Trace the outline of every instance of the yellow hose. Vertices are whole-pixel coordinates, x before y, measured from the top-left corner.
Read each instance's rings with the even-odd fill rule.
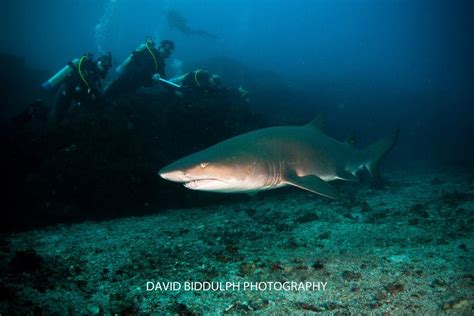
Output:
[[[149,47],[148,43],[146,43],[146,47],[148,51],[152,57],[154,61],[155,65],[155,71],[158,71],[158,64],[155,56],[152,51]]]
[[[194,77],[195,82],[199,88],[200,86],[201,88],[201,86],[197,78],[197,74],[204,71],[205,70],[200,69],[196,71],[195,70]]]
[[[86,56],[82,56],[80,60],[78,66],[78,72],[83,82],[84,82],[88,89],[89,90],[91,89],[89,84],[85,78],[85,77],[81,69],[82,64],[83,60],[89,58]]]

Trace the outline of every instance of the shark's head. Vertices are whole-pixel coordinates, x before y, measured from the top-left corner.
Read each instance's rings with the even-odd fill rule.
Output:
[[[183,158],[176,161],[160,170],[159,175],[163,178],[170,181],[183,183],[186,188],[197,190],[228,193],[235,192],[247,192],[255,190],[263,186],[267,180],[268,173],[262,170],[263,166],[250,155],[244,153],[230,152],[223,153],[220,148],[210,148]]]

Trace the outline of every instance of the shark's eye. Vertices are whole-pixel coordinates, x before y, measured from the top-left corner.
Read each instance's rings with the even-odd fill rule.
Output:
[[[210,163],[202,163],[199,165],[203,168],[204,168]]]

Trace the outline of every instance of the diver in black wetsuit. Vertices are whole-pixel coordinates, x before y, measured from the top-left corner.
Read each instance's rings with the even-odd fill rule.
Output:
[[[70,108],[73,101],[80,103],[83,102],[94,102],[103,96],[101,80],[105,78],[112,65],[112,59],[111,54],[101,56],[95,61],[91,53],[83,55],[76,63],[69,62],[68,65],[72,70],[61,82],[55,96],[52,111],[52,117],[57,122],[61,122],[64,118]]]
[[[205,70],[200,69],[195,71],[190,72],[183,77],[180,83],[182,87],[184,93],[190,93],[198,95],[203,95],[207,94],[210,88],[212,87],[213,83],[211,75]]]
[[[173,42],[169,40],[163,40],[158,48],[155,47],[155,44],[151,38],[147,37],[146,42],[136,49],[117,69],[119,73],[119,77],[107,88],[105,93],[107,98],[113,99],[120,95],[135,93],[138,88],[143,87],[151,87],[155,81],[165,77],[165,59],[170,56],[175,47]]]
[[[211,75],[205,70],[200,69],[188,73],[176,78],[170,79],[171,82],[178,84],[181,86],[176,92],[177,95],[181,97],[187,97],[192,98],[208,96],[219,97],[227,97],[233,95],[238,96],[242,102],[248,103],[248,96],[247,91],[242,88],[236,89],[224,86],[219,75],[215,74]]]

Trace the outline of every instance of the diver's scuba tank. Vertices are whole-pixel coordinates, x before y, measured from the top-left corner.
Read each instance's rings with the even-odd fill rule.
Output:
[[[132,53],[125,59],[123,63],[119,65],[116,69],[116,71],[118,74],[122,74],[123,73],[130,62],[133,56],[133,53]],[[148,46],[144,43],[145,44],[141,44],[134,52],[143,52],[147,47]]]
[[[71,66],[71,64],[76,67],[77,67],[81,59],[77,58],[76,58],[69,63],[65,66],[53,76],[45,82],[42,84],[42,88],[46,90],[50,90],[56,86],[64,80],[70,73],[74,71],[74,70]]]

